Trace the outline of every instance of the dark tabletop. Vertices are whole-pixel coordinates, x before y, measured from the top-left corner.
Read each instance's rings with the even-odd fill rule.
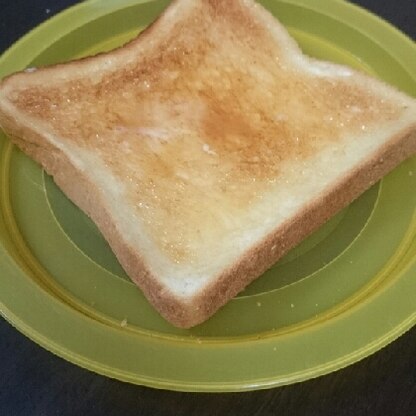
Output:
[[[341,371],[296,385],[249,393],[207,394],[181,393],[156,390],[127,384],[100,376],[71,364],[46,351],[25,337],[0,318],[0,416],[97,415],[101,416],[124,415],[250,415],[254,416],[267,415],[361,415],[416,416],[416,327],[392,344],[370,357]],[[77,1],[73,0],[0,0],[0,51],[4,50],[27,31]],[[416,38],[416,0],[356,0],[354,1],[388,20],[414,39]]]

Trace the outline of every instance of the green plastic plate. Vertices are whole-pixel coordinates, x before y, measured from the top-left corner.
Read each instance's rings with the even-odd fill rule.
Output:
[[[259,389],[301,381],[342,368],[378,350],[407,330],[416,322],[416,158],[408,160],[339,214],[279,262],[207,322],[191,330],[179,330],[166,323],[149,305],[139,290],[128,279],[98,231],[88,218],[66,199],[50,178],[32,161],[11,145],[6,136],[0,135],[0,305],[3,316],[29,337],[49,350],[81,366],[117,379],[160,388],[193,391],[233,391]],[[307,54],[360,68],[395,85],[410,94],[416,95],[416,48],[413,42],[385,22],[350,4],[335,0],[269,0],[262,3],[286,25]],[[166,1],[114,0],[82,2],[41,25],[19,41],[2,56],[0,63],[0,76],[28,67],[58,62],[110,49],[130,39],[156,17],[167,5]]]

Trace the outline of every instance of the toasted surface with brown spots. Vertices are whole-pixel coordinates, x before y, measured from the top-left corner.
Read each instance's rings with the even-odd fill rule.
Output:
[[[413,103],[407,98],[383,85],[378,93],[376,81],[342,67],[325,67],[302,56],[287,34],[269,15],[249,1],[204,1],[176,0],[162,18],[131,43],[115,52],[82,61],[12,77],[5,84],[5,98],[16,111],[45,126],[47,133],[65,143],[95,154],[110,172],[125,188],[126,202],[133,207],[145,231],[163,254],[176,264],[196,263],[230,233],[238,233],[246,220],[255,221],[247,213],[250,207],[255,207],[283,184],[299,183],[297,175],[316,156],[328,149],[343,147],[348,137],[368,137],[369,132],[378,130],[380,122],[389,123],[399,120]],[[68,77],[61,74],[68,70]]]
[[[249,201],[269,191],[270,183],[279,179],[285,164],[305,158],[332,142],[342,139],[343,132],[359,131],[362,125],[375,123],[382,117],[394,117],[399,109],[388,102],[382,102],[369,91],[344,80],[320,78],[291,66],[283,56],[277,61],[273,58],[279,51],[270,56],[269,35],[260,24],[248,23],[251,19],[235,1],[230,11],[222,2],[208,3],[194,16],[174,30],[168,43],[162,42],[154,50],[125,67],[105,72],[99,82],[91,83],[83,79],[74,79],[54,85],[25,88],[13,101],[17,108],[50,122],[56,135],[99,153],[109,168],[120,178],[133,178],[128,184],[132,202],[146,220],[153,236],[159,236],[162,247],[176,260],[188,260],[184,246],[192,247],[197,229],[205,235],[213,231],[212,222],[196,205],[214,204],[238,217]],[[200,174],[201,169],[209,173],[204,191],[191,180]],[[188,233],[173,233],[168,229],[181,230],[190,229]],[[251,30],[242,31],[248,24]]]

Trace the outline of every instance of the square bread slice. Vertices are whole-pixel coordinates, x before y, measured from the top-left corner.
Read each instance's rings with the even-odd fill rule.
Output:
[[[174,0],[158,19],[134,40],[121,48],[98,56],[12,75],[0,83],[0,125],[17,146],[42,165],[68,197],[96,223],[125,270],[159,312],[175,326],[191,327],[204,321],[309,234],[401,162],[416,152],[416,101],[397,90],[350,68],[305,57],[281,24],[253,0]]]

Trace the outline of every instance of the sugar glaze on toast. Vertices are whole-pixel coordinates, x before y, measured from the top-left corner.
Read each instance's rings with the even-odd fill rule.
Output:
[[[11,76],[0,85],[0,124],[18,146],[41,164],[68,196],[95,221],[125,269],[163,316],[177,326],[189,327],[204,321],[291,248],[402,161],[416,152],[416,101],[380,82],[349,68],[315,60],[305,56],[276,19],[252,0],[175,0],[159,19],[131,43],[107,54]]]

